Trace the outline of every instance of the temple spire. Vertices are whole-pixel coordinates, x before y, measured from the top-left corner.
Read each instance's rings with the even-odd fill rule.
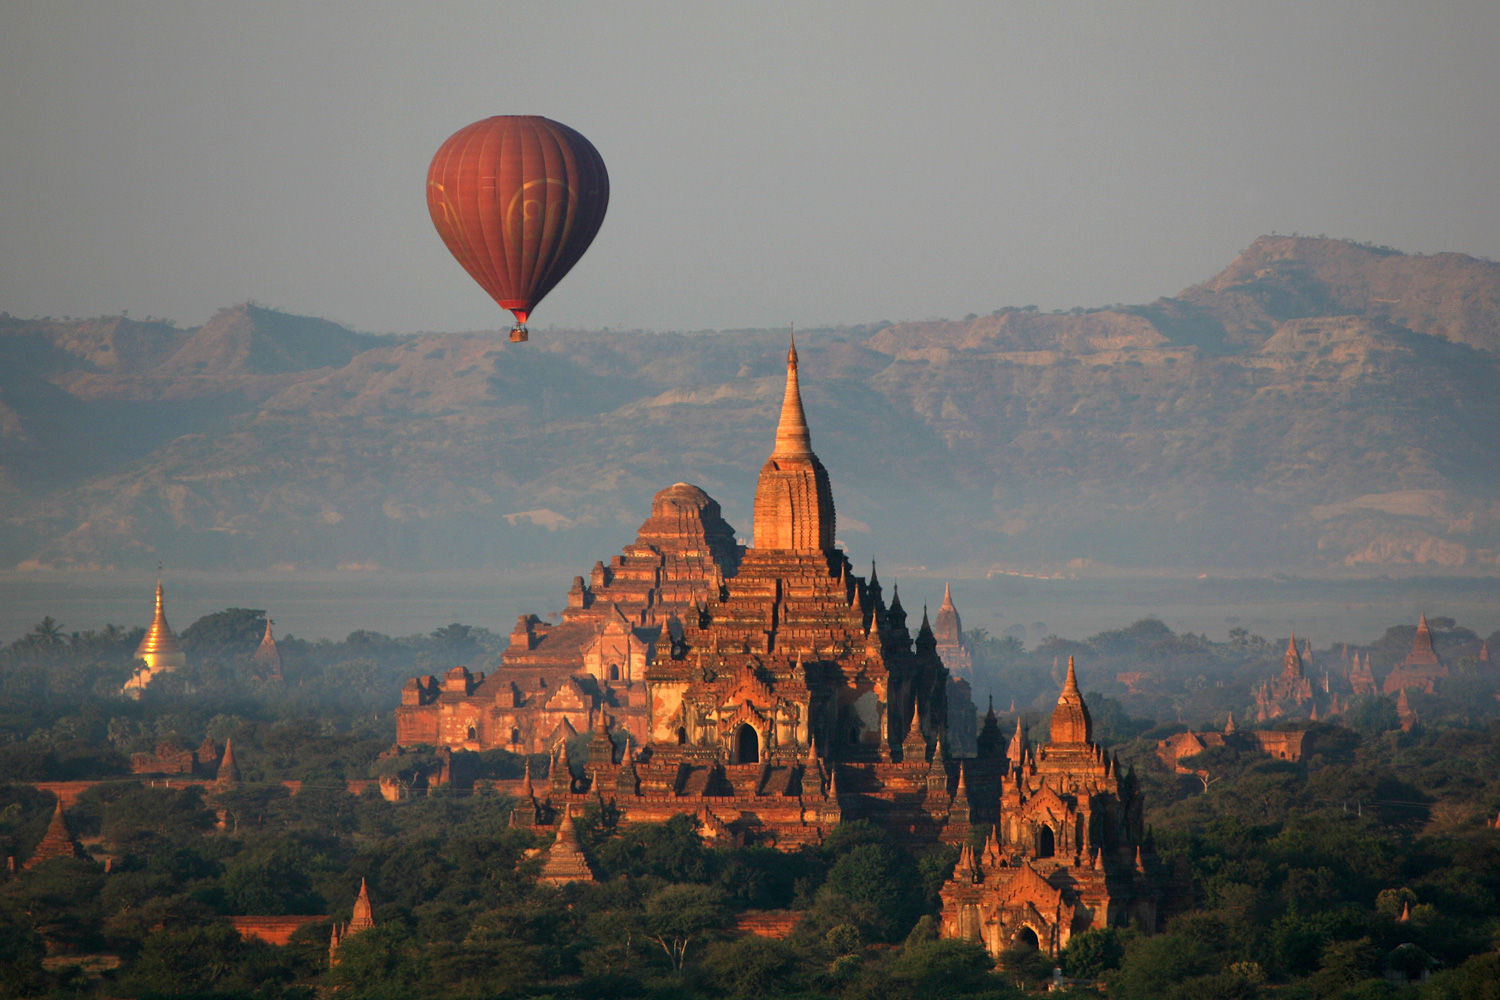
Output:
[[[186,658],[166,619],[164,609],[164,589],[159,565],[153,620],[136,650],[135,659],[143,662],[144,666],[138,665],[124,687],[123,693],[129,696],[138,697],[141,691],[158,673],[186,667]]]
[[[367,887],[366,879],[362,878],[360,891],[354,904],[350,921],[345,930],[345,934],[366,930],[374,927],[373,910]]]
[[[812,454],[809,430],[800,392],[798,373],[798,356],[793,335],[787,357],[787,372],[785,393],[776,435],[775,456],[808,456]]]
[[[232,738],[226,737],[224,753],[218,767],[214,787],[220,789],[224,789],[236,787],[242,778],[232,748]]]
[[[835,546],[835,508],[827,471],[812,450],[808,426],[800,392],[797,351],[793,341],[787,354],[787,382],[773,450],[761,469],[754,502],[754,548],[762,550],[818,551],[831,552]]]

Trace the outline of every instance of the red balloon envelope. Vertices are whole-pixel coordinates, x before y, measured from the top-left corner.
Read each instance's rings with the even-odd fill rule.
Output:
[[[455,133],[438,149],[428,171],[427,198],[432,220],[449,251],[488,294],[517,317],[511,340],[525,341],[527,315],[583,255],[599,229],[607,208],[609,189],[605,166],[595,147],[581,134],[562,124],[540,116],[496,116],[476,122]]]

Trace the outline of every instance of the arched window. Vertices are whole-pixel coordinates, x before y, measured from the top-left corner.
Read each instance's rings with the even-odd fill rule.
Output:
[[[1053,831],[1049,826],[1043,825],[1038,832],[1037,858],[1049,858],[1055,856],[1055,839]]]
[[[609,680],[620,680],[620,672],[618,664],[611,663],[609,667]]]
[[[687,744],[688,740],[687,732],[684,726],[677,729],[677,740],[680,746]]]
[[[511,728],[510,741],[513,744],[518,744],[521,740],[521,734],[519,728]]]
[[[467,739],[471,741],[475,741],[478,739],[477,730],[474,725],[469,725],[467,731]]]
[[[755,729],[746,722],[737,729],[735,745],[737,762],[742,764],[759,762],[759,736]]]

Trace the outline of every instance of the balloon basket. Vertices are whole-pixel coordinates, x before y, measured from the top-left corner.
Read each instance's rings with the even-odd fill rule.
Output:
[[[526,342],[529,338],[529,332],[526,326],[518,324],[511,329],[510,334],[510,342],[515,343]]]

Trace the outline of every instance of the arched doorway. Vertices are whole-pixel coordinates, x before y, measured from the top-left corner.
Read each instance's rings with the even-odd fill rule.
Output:
[[[620,678],[620,670],[618,664],[613,663],[609,665],[609,679],[613,681],[618,681]]]
[[[677,730],[677,741],[679,745],[685,745],[688,741],[688,736],[685,727],[679,727]]]
[[[1032,950],[1039,950],[1040,946],[1037,934],[1028,926],[1023,926],[1016,934],[1013,940],[1014,947]]]
[[[743,723],[737,730],[735,743],[737,761],[742,764],[759,762],[759,736],[755,729],[747,723]]]
[[[1037,853],[1037,858],[1049,858],[1055,856],[1055,838],[1052,829],[1048,826],[1043,825],[1038,832]]]

